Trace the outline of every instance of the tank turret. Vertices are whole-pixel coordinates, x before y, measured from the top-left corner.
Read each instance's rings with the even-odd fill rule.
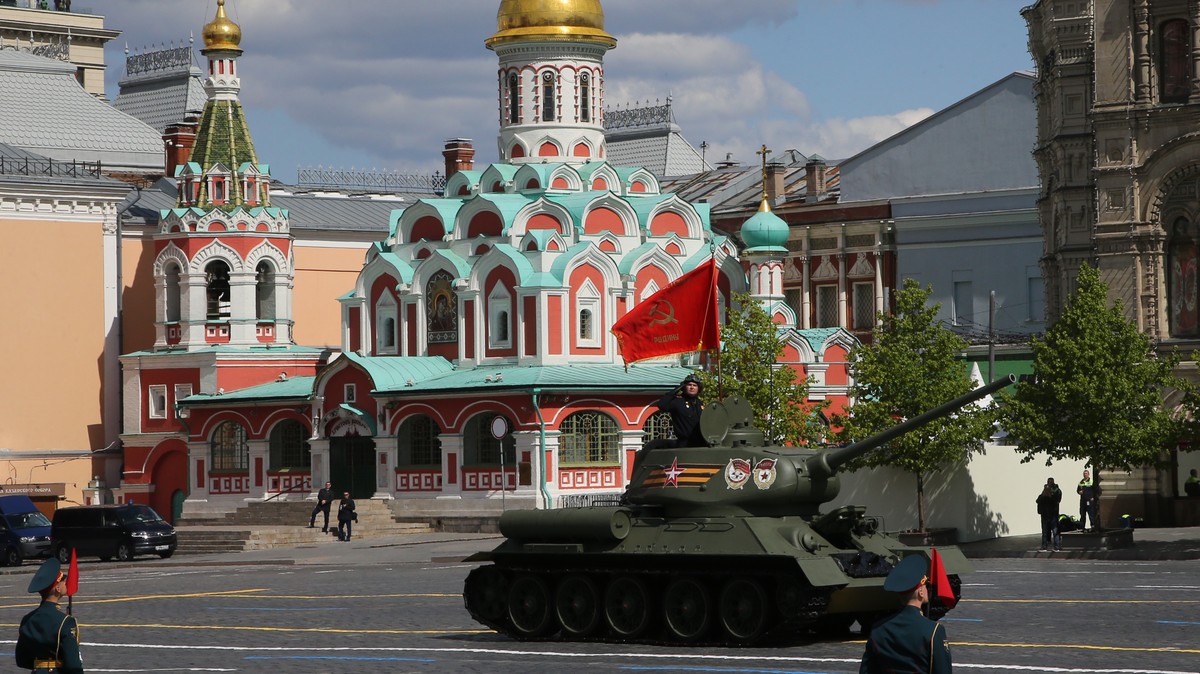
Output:
[[[470,572],[463,587],[465,604],[474,619],[518,639],[560,638],[746,645],[769,634],[811,629],[835,633],[857,622],[865,632],[880,614],[898,608],[898,598],[882,588],[887,573],[907,555],[930,557],[930,548],[906,545],[879,530],[881,521],[862,506],[848,505],[822,512],[820,507],[838,497],[841,468],[895,438],[956,411],[1016,381],[1012,375],[979,388],[879,434],[844,447],[825,449],[765,445],[747,402],[735,396],[707,407],[700,422],[707,447],[647,448],[638,453],[629,486],[620,504],[545,511],[508,511],[499,520],[505,541],[494,550],[474,555],[469,561],[491,562]],[[961,594],[958,574],[970,571],[970,564],[956,547],[938,549],[957,599]],[[937,619],[949,609],[934,605],[930,614]]]

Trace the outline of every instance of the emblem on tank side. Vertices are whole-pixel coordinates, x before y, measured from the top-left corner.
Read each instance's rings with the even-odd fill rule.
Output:
[[[731,458],[725,469],[724,474],[728,489],[733,490],[741,490],[745,485],[749,479],[751,474],[751,466],[749,460],[737,458]]]
[[[686,468],[680,468],[678,465],[678,459],[675,457],[670,468],[663,471],[665,476],[664,487],[669,486],[678,487],[678,478],[686,472]]]
[[[765,458],[756,463],[753,474],[755,484],[761,491],[770,488],[777,479],[776,466],[777,459]]]

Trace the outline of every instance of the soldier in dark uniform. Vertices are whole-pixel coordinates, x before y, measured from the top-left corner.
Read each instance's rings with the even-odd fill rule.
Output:
[[[702,436],[699,423],[703,406],[699,398],[701,387],[700,379],[694,374],[689,374],[680,384],[665,395],[657,404],[660,410],[670,413],[677,447],[702,447],[707,445]]]
[[[322,512],[324,517],[322,532],[327,534],[329,526],[329,520],[332,501],[334,494],[331,483],[327,481],[322,489],[318,491],[317,499],[317,503],[311,512],[309,528],[314,528],[317,514]]]
[[[871,629],[860,667],[860,674],[888,674],[894,672],[927,672],[931,674],[946,674],[953,672],[950,651],[945,639],[945,629],[941,624],[924,617],[921,607],[929,602],[928,577],[928,563],[921,556],[911,555],[902,560],[889,574],[884,585],[885,590],[899,594],[906,600],[905,606],[894,614],[877,622]]]
[[[16,666],[25,669],[30,669],[36,674],[84,674],[79,647],[77,622],[73,617],[62,612],[58,602],[66,595],[66,576],[62,572],[59,560],[52,557],[41,565],[29,584],[28,592],[41,594],[41,603],[35,610],[25,615],[21,622],[15,650]]]

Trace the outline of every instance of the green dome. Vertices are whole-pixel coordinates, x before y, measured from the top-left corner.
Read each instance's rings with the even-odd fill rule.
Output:
[[[789,237],[789,227],[785,221],[768,210],[761,210],[743,224],[741,231],[741,237],[747,247],[747,252],[758,253],[787,252],[786,244]]]

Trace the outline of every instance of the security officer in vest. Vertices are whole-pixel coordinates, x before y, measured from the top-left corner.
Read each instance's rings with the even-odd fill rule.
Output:
[[[922,607],[929,602],[928,575],[928,562],[918,555],[909,555],[894,567],[885,580],[884,589],[904,597],[906,603],[898,612],[877,622],[871,629],[859,670],[861,674],[889,674],[895,672],[927,672],[931,674],[947,674],[952,672],[951,654],[945,638],[945,629],[941,624],[923,616]]]
[[[657,405],[660,410],[670,413],[677,447],[700,447],[707,446],[700,430],[700,418],[703,406],[699,398],[701,387],[701,380],[694,374],[688,374],[679,386],[673,389],[660,399]]]
[[[25,615],[21,622],[15,650],[16,666],[25,669],[30,669],[36,674],[83,674],[84,670],[79,649],[79,630],[75,618],[62,612],[58,602],[66,595],[66,576],[62,571],[59,559],[51,558],[42,564],[34,575],[28,587],[28,592],[41,594],[41,603],[36,609]]]
[[[1079,524],[1081,530],[1086,530],[1089,516],[1092,531],[1099,531],[1098,510],[1099,486],[1094,484],[1089,472],[1086,468],[1077,487],[1077,493],[1080,497],[1080,515]]]
[[[1197,469],[1192,468],[1189,473],[1189,476],[1184,485],[1184,490],[1186,495],[1193,498],[1200,498],[1200,476]]]

